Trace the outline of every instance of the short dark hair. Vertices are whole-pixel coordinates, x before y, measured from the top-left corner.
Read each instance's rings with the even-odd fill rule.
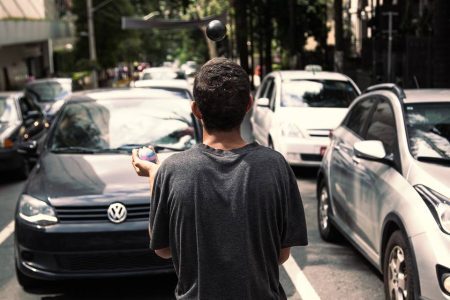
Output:
[[[241,123],[245,116],[250,97],[250,84],[248,75],[243,68],[236,63],[228,59],[222,58],[215,58],[210,60],[201,67],[195,78],[193,92],[195,101],[203,117],[203,122],[206,129],[213,131],[229,131],[238,127]]]

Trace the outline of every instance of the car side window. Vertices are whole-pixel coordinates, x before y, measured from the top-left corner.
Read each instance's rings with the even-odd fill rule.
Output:
[[[345,120],[344,121],[343,125],[352,131],[357,135],[362,136],[364,129],[365,122],[369,116],[372,109],[376,100],[373,98],[369,98],[358,103],[350,110]]]
[[[264,97],[265,92],[266,92],[269,80],[269,78],[266,78],[261,85],[261,86],[258,91],[257,96],[257,98],[261,98]]]
[[[274,101],[276,92],[275,87],[275,82],[274,78],[269,78],[267,88],[263,97],[269,99],[269,105],[272,110],[273,110],[274,105]]]
[[[382,142],[385,148],[387,154],[396,154],[398,145],[397,138],[397,134],[394,113],[391,106],[388,101],[383,99],[377,103],[376,108],[373,113],[372,117],[368,124],[366,136],[366,140],[378,140]]]

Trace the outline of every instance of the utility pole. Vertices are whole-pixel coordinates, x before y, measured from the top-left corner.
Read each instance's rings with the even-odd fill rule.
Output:
[[[92,5],[92,0],[86,0],[87,6],[88,27],[89,49],[90,60],[92,63],[96,63],[97,59],[95,41],[94,23],[93,19],[93,15],[94,11]],[[98,79],[96,67],[94,67],[91,76],[93,88],[98,88]]]
[[[383,13],[383,16],[388,16],[388,43],[387,72],[387,81],[390,82],[392,81],[392,51],[393,31],[393,17],[399,15],[397,14],[399,13],[390,11],[391,12],[387,12]]]

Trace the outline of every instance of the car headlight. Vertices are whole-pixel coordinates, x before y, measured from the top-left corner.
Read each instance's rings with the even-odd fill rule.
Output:
[[[20,199],[19,208],[19,217],[28,222],[39,225],[44,226],[55,224],[58,220],[55,213],[54,209],[49,205],[45,202],[37,199],[28,195],[22,195]]]
[[[438,224],[442,231],[450,235],[450,199],[447,197],[423,185],[416,185],[414,187],[419,194],[425,201],[425,202],[430,209]]]
[[[297,138],[304,138],[304,135],[301,130],[298,126],[292,123],[286,123],[281,126],[281,132],[283,136]]]

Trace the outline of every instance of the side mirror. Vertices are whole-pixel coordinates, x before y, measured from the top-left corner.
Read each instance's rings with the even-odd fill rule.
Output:
[[[37,141],[33,140],[29,140],[31,141],[25,141],[19,144],[18,147],[18,152],[23,154],[27,154],[31,155],[36,154],[37,150]]]
[[[353,147],[354,153],[356,157],[369,160],[382,161],[386,160],[386,152],[382,142],[381,141],[373,140],[367,140],[369,141],[364,141],[356,142]]]
[[[267,98],[260,98],[256,100],[256,105],[259,107],[267,107],[268,109],[270,101],[268,98]]]

